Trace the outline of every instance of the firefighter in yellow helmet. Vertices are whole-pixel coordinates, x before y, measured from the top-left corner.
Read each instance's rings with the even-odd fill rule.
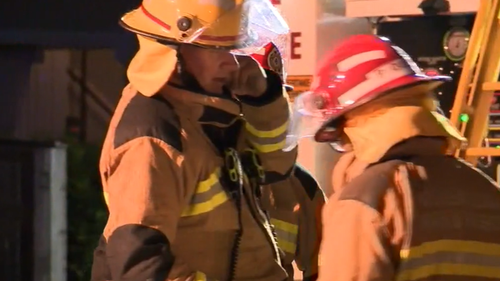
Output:
[[[318,256],[321,233],[321,211],[325,201],[325,197],[322,191],[316,183],[313,177],[303,168],[297,165],[296,172],[302,180],[304,184],[292,184],[291,188],[283,188],[278,185],[270,185],[264,186],[262,200],[261,200],[263,208],[268,212],[275,229],[279,248],[284,252],[283,263],[289,274],[289,280],[293,281],[295,276],[300,274],[294,271],[292,263],[295,262],[298,269],[302,272],[303,280],[316,280],[318,269]],[[278,47],[277,40],[267,45],[256,53],[251,56],[264,68],[279,74],[283,82],[286,82],[286,73],[284,65],[284,60],[282,56],[283,51]],[[285,214],[290,210],[298,214],[298,226],[293,216],[288,218]],[[293,87],[285,84],[284,86],[288,93],[293,91]],[[305,196],[306,193],[310,193],[310,196]],[[294,236],[289,234],[294,232]]]
[[[296,133],[290,138],[313,134],[316,141],[334,143],[334,148],[345,151],[333,171],[333,185],[335,192],[324,208],[324,230],[320,254],[321,260],[318,280],[325,281],[425,281],[500,280],[500,191],[498,185],[488,177],[462,160],[451,156],[466,141],[447,119],[438,112],[432,91],[451,78],[447,76],[426,76],[418,67],[408,54],[385,38],[372,35],[355,35],[340,43],[323,61],[310,91],[295,100]]]
[[[294,168],[296,151],[283,152],[288,118],[288,104],[279,75],[262,69],[249,55],[275,38],[288,32],[287,25],[268,0],[223,1],[207,0],[145,0],[139,8],[125,15],[121,20],[122,26],[138,35],[140,46],[127,71],[130,83],[124,90],[111,122],[104,144],[100,164],[104,193],[109,210],[109,218],[95,253],[92,274],[92,281],[118,280],[246,280],[281,281],[287,278],[273,228],[260,204],[260,186],[270,184],[286,188],[304,183],[301,171]],[[298,215],[290,209],[284,212],[293,226],[297,224]],[[315,197],[316,188],[314,180],[305,187],[315,191],[304,194]]]

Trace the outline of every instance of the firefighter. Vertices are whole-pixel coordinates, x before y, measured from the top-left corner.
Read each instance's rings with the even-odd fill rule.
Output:
[[[262,69],[249,55],[274,39],[289,32],[287,25],[268,0],[249,0],[243,1],[147,0],[137,9],[123,16],[120,22],[123,27],[137,34],[140,48],[126,71],[130,83],[124,90],[111,121],[101,154],[100,167],[105,199],[109,210],[109,217],[95,253],[92,274],[92,281],[120,280],[244,280],[281,281],[287,278],[272,226],[259,203],[259,185],[272,184],[285,189],[291,185],[303,183],[301,170],[295,169],[296,151],[283,152],[289,109],[280,76]],[[297,225],[298,215],[288,210],[287,216]]]
[[[317,142],[335,143],[334,147],[346,152],[333,171],[335,193],[325,206],[323,214],[324,231],[320,254],[319,281],[429,280],[457,281],[466,280],[500,280],[500,193],[498,185],[481,172],[462,160],[452,156],[466,141],[443,115],[438,113],[432,91],[450,78],[445,76],[427,77],[405,52],[384,38],[373,35],[358,35],[345,40],[333,50],[319,70],[310,92],[305,93],[295,100],[294,123],[287,148],[291,148],[298,137],[312,133]]]
[[[296,165],[295,172],[302,181],[292,184],[292,192],[287,188],[282,188],[277,185],[266,185],[263,190],[262,203],[263,209],[269,213],[271,221],[275,228],[279,248],[284,252],[283,263],[288,272],[289,280],[294,280],[295,274],[293,265],[294,261],[301,272],[304,280],[316,280],[318,270],[318,256],[321,231],[321,211],[325,201],[325,196],[313,177],[300,165]],[[278,48],[277,44],[271,42],[252,56],[263,68],[279,74],[282,81],[286,82],[286,74],[282,55],[283,51]],[[298,226],[294,218],[288,219],[286,213],[298,212]],[[287,92],[293,91],[293,87],[285,84],[284,86]]]

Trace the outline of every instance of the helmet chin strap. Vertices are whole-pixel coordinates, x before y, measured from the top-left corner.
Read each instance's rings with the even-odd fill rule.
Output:
[[[194,75],[192,74],[187,70],[185,61],[180,52],[178,50],[177,55],[177,57],[176,74],[185,89],[194,92],[202,93],[206,92],[202,87]]]

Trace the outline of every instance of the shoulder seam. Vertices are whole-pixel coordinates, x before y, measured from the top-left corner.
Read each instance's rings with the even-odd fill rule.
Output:
[[[160,146],[167,146],[171,148],[181,155],[183,155],[183,152],[178,150],[176,147],[171,145],[167,142],[159,138],[151,136],[141,136],[132,139],[111,150],[111,154],[114,155],[118,154],[125,151],[126,149],[125,147],[131,143],[131,142],[138,141],[141,139],[148,139],[153,140],[153,142],[158,144]]]
[[[116,126],[114,132],[113,149],[116,149],[125,144],[137,138],[144,137],[151,137],[159,139],[173,147],[180,152],[182,151],[182,136],[180,126],[180,121],[178,116],[169,102],[163,99],[151,97],[150,98],[137,95],[129,102],[123,112],[121,117]]]
[[[381,207],[380,206],[382,197],[390,187],[391,177],[396,171],[398,166],[404,163],[404,161],[396,160],[391,161],[379,164],[379,165],[390,166],[389,173],[374,173],[373,168],[382,168],[383,166],[376,165],[369,168],[362,175],[355,179],[344,188],[338,198],[339,201],[346,200],[355,200],[363,203],[377,210]],[[367,176],[366,172],[370,172],[374,176],[369,180],[374,186],[367,186],[366,183],[360,181],[367,181]]]

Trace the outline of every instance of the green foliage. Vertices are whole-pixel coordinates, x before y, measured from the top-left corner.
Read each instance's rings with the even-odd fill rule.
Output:
[[[82,144],[69,139],[67,156],[68,162],[68,196],[67,201],[68,207],[68,266],[67,268],[68,280],[75,281],[86,281],[90,280],[90,272],[92,263],[93,253],[99,238],[102,233],[107,217],[107,209],[104,202],[98,169],[98,165],[100,149],[97,145]]]

